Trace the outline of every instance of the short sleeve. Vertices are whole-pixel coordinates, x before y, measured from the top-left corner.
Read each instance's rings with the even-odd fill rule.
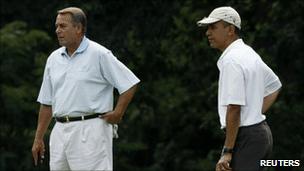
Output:
[[[240,105],[246,105],[245,83],[245,80],[243,71],[240,65],[233,62],[229,62],[223,65],[223,69],[221,72],[220,85],[221,83],[220,90],[220,105],[227,105],[231,104]]]
[[[140,81],[132,72],[130,69],[129,69],[121,62],[109,51],[108,52],[102,55],[100,64],[102,69],[102,73],[106,80],[117,89],[120,94],[121,94],[129,89]]]
[[[38,97],[37,101],[42,104],[51,105],[52,105],[52,87],[50,75],[49,63],[48,61],[45,67],[43,78],[43,80]]]
[[[264,97],[269,96],[267,95],[271,94],[276,91],[280,88],[282,87],[282,85],[277,75],[268,67],[267,67],[265,71],[263,72],[265,72],[265,76],[264,80],[265,86]]]

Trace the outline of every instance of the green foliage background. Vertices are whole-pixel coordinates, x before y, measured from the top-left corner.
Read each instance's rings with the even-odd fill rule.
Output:
[[[114,169],[120,171],[205,171],[214,170],[225,137],[220,129],[217,112],[217,85],[218,73],[216,62],[220,53],[210,48],[204,35],[205,30],[196,26],[196,21],[209,14],[215,7],[229,5],[237,9],[242,18],[243,39],[261,55],[263,59],[279,76],[283,84],[283,88],[279,98],[268,114],[268,122],[272,129],[274,138],[273,159],[300,159],[303,167],[304,157],[304,135],[303,131],[304,121],[303,77],[304,73],[303,42],[303,16],[304,1],[298,0],[291,1],[283,0],[243,0],[217,1],[205,0],[162,0],[140,1],[114,0],[110,1],[102,0],[81,1],[13,0],[7,1],[1,0],[0,41],[0,87],[0,111],[1,115],[0,126],[0,170],[48,170],[47,162],[38,167],[34,167],[31,156],[31,147],[36,126],[38,109],[39,105],[36,101],[40,86],[45,62],[49,54],[58,47],[54,25],[57,10],[69,6],[77,6],[84,9],[88,17],[88,37],[107,47],[141,79],[140,87],[120,126],[120,138],[114,141]],[[280,167],[269,170],[283,170],[298,171],[304,168]],[[48,141],[48,133],[45,140]]]

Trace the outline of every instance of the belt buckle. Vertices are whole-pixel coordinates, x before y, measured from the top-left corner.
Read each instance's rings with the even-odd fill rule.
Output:
[[[65,117],[66,122],[69,122],[69,116],[68,115],[66,116]]]

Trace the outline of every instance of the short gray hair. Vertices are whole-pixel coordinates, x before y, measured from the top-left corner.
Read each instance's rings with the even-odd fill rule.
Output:
[[[82,9],[75,7],[69,7],[58,11],[57,14],[70,14],[72,18],[72,22],[76,23],[77,24],[81,24],[82,26],[83,33],[86,33],[87,27],[87,19],[85,14]]]

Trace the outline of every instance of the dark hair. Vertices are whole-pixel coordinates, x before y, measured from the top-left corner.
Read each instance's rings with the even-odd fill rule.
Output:
[[[74,7],[69,7],[58,11],[57,13],[60,14],[70,14],[72,18],[72,22],[76,24],[81,24],[82,26],[83,33],[86,33],[87,27],[87,19],[85,14],[80,8]]]
[[[237,27],[235,27],[235,34],[239,36],[237,37],[241,37],[242,33],[240,29]]]

